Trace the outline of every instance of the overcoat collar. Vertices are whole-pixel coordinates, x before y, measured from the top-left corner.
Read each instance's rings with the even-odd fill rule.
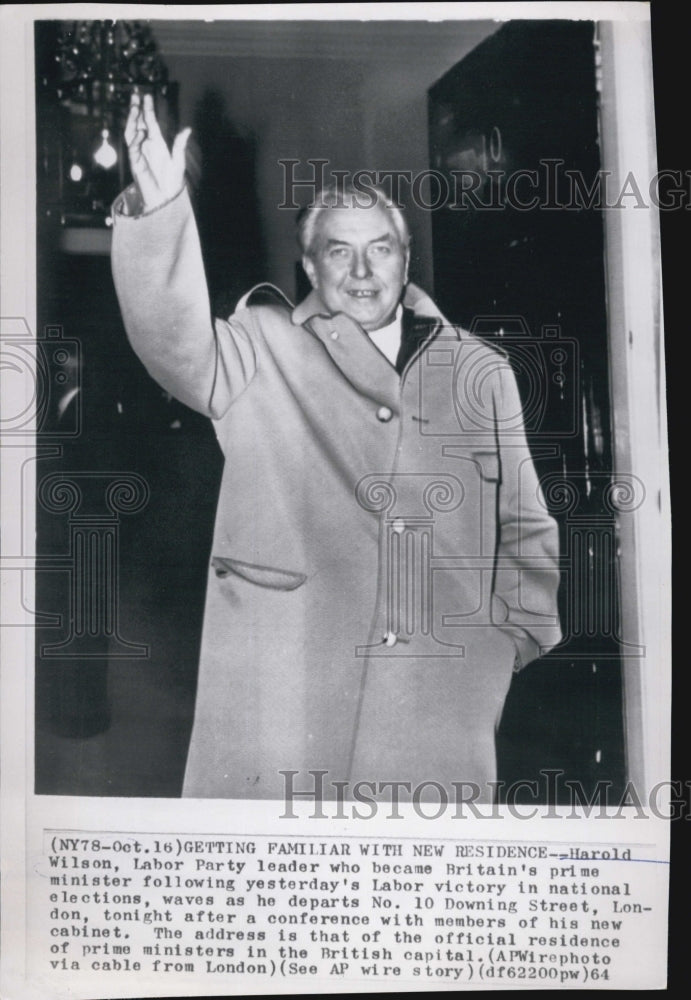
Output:
[[[410,282],[406,287],[402,303],[405,308],[413,311],[418,316],[436,320],[446,327],[451,327],[430,297],[422,289]],[[302,325],[307,321],[317,316],[330,317],[330,313],[317,292],[313,289],[304,300],[295,307],[292,313],[292,322],[297,325]]]
[[[364,395],[387,406],[396,414],[400,407],[402,378],[363,330],[358,323],[343,313],[331,314],[315,290],[294,308],[283,294],[274,286],[263,284],[252,289],[242,301],[242,307],[267,295],[272,299],[290,307],[292,323],[305,329],[318,338],[344,376]],[[403,336],[410,338],[399,357],[399,369],[407,368],[416,355],[444,329],[446,335],[460,339],[462,332],[447,321],[430,297],[417,286],[409,282],[403,297]]]

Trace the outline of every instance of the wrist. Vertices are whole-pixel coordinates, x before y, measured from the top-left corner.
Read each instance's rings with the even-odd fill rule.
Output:
[[[184,181],[180,188],[169,196],[163,196],[159,199],[144,199],[139,187],[134,181],[114,200],[112,212],[113,216],[127,217],[135,219],[151,215],[177,199],[185,189]]]
[[[173,201],[181,194],[185,187],[184,180],[181,185],[175,189],[172,193],[161,193],[158,197],[150,198],[145,198],[141,196],[142,211],[138,214],[145,216],[157,211]]]

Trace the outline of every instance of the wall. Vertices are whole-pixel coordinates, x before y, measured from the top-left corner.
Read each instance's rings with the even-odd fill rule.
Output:
[[[414,174],[428,167],[426,93],[431,84],[499,26],[490,22],[474,22],[367,24],[355,22],[258,25],[214,24],[157,23],[155,33],[172,79],[180,83],[180,125],[192,123],[200,100],[208,90],[217,90],[236,132],[255,144],[256,190],[246,195],[256,198],[264,247],[265,277],[294,297],[296,264],[299,257],[294,235],[295,211],[277,209],[283,200],[285,170],[278,161],[298,158],[304,166],[295,170],[295,176],[311,177],[307,159],[326,159],[337,170],[405,169]],[[411,278],[433,291],[430,213],[412,209],[411,217],[414,245]]]

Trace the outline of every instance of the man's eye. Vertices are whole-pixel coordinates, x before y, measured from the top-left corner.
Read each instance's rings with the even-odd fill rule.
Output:
[[[329,253],[330,257],[335,258],[345,258],[348,254],[348,249],[344,247],[336,247],[331,249]]]
[[[391,251],[391,247],[387,244],[382,244],[378,245],[375,245],[369,249],[373,255],[388,255]]]

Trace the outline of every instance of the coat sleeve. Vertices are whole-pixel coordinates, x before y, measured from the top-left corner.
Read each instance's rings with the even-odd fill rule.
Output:
[[[256,354],[252,342],[249,310],[244,311],[245,323],[235,319],[215,321],[211,315],[206,279],[196,223],[186,189],[151,213],[140,211],[136,189],[133,185],[117,199],[113,207],[113,230],[112,263],[114,282],[126,331],[133,348],[153,378],[177,399],[206,415],[218,420],[251,380],[256,370]]]
[[[557,601],[559,581],[558,526],[548,512],[525,436],[520,397],[511,365],[503,358],[497,365],[497,387],[495,393],[495,414],[500,460],[500,484],[498,498],[498,541],[492,612],[493,621],[504,629],[514,641],[517,651],[515,669],[520,669],[555,646],[561,639]]]

